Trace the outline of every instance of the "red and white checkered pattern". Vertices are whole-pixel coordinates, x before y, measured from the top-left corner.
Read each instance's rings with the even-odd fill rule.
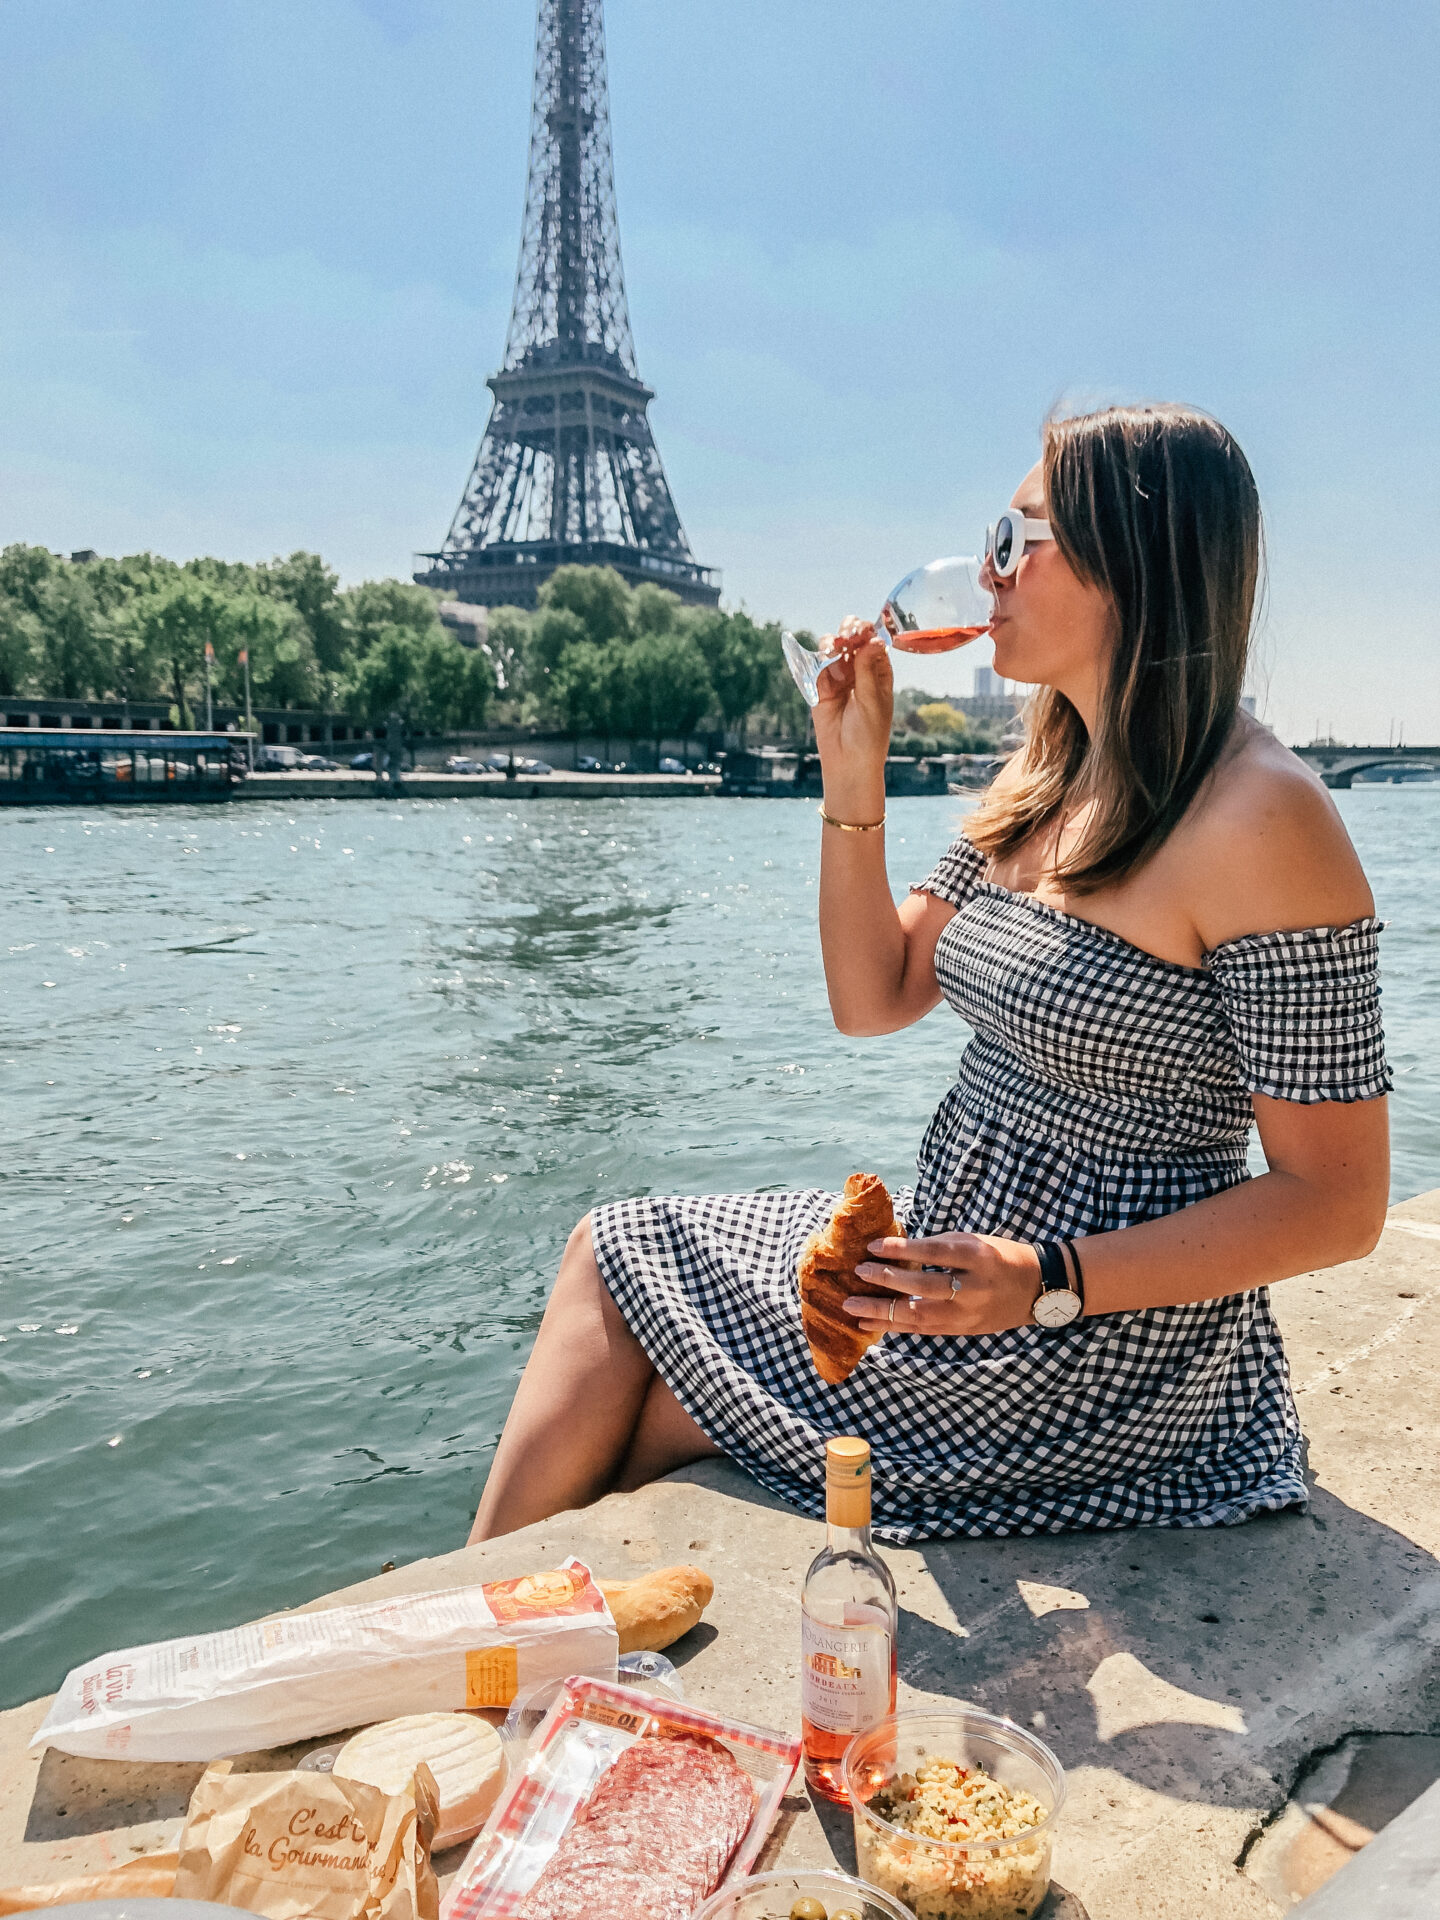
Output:
[[[583,1676],[570,1677],[542,1723],[524,1769],[510,1780],[442,1904],[441,1920],[495,1920],[515,1912],[600,1774],[625,1745],[647,1733],[693,1734],[721,1741],[752,1778],[758,1796],[754,1817],[730,1861],[722,1884],[752,1871],[801,1760],[799,1737],[734,1721],[684,1703],[665,1701],[644,1691]],[[575,1793],[573,1768],[567,1782],[563,1748],[600,1728],[613,1729],[613,1740],[600,1742],[597,1767],[582,1792]]]

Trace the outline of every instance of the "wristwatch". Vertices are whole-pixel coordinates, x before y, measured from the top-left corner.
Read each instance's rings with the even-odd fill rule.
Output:
[[[1071,1282],[1064,1249],[1068,1242],[1038,1243],[1036,1250],[1040,1263],[1041,1286],[1032,1310],[1035,1324],[1048,1330],[1058,1330],[1072,1323],[1083,1311],[1083,1295]],[[1080,1263],[1075,1263],[1078,1277]]]

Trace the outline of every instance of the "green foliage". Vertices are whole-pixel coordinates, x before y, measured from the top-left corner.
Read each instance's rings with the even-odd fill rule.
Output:
[[[603,645],[632,635],[634,597],[621,576],[614,569],[568,565],[559,567],[538,591],[542,619],[549,610],[569,612],[579,619],[587,637],[593,644]]]
[[[37,617],[24,606],[19,599],[8,593],[0,592],[0,696],[12,696],[22,691],[29,682],[40,653],[41,628]]]
[[[682,629],[695,616],[686,610],[677,594],[646,581],[631,591],[629,630],[634,636],[661,634]]]
[[[190,574],[184,574],[137,601],[129,611],[129,624],[137,644],[137,653],[155,689],[170,693],[180,726],[190,726],[193,716],[186,693],[197,682],[203,682],[204,648],[208,641],[219,652],[224,640],[229,603],[221,590]]]
[[[346,692],[346,710],[357,720],[379,725],[395,712],[414,730],[425,734],[482,726],[495,693],[495,672],[488,657],[477,649],[467,649],[441,628],[428,636],[394,623],[382,628],[358,664]]]
[[[338,588],[338,577],[318,555],[298,550],[285,560],[277,559],[255,570],[260,587],[292,605],[306,624],[316,664],[324,674],[339,674],[347,664],[350,650],[349,632]]]
[[[492,608],[480,646],[463,646],[438,620],[438,596],[402,580],[370,581],[344,591],[322,557],[303,551],[255,565],[206,557],[179,564],[149,553],[73,564],[43,548],[16,544],[0,551],[0,697],[162,699],[188,725],[203,708],[206,643],[214,649],[210,680],[217,702],[243,705],[242,650],[248,654],[253,708],[336,706],[369,723],[398,711],[414,729],[434,733],[481,726],[500,701],[503,716],[558,725],[570,734],[653,740],[682,737],[709,722],[742,729],[759,715],[800,736],[810,717],[783,668],[777,627],[757,625],[747,613],[693,608],[655,582],[631,588],[611,569],[563,566],[541,587],[537,611]]]
[[[541,608],[532,621],[527,654],[527,661],[532,679],[553,673],[568,648],[593,643],[591,633],[578,613],[569,608],[545,606]]]
[[[340,606],[356,654],[364,657],[384,627],[400,627],[426,636],[439,628],[436,597],[425,588],[397,580],[367,581],[339,595]]]
[[[110,630],[84,572],[65,566],[37,583],[34,594],[35,612],[40,630],[40,675],[48,691],[65,699],[84,698],[92,685],[108,686],[110,679]]]
[[[489,610],[484,650],[492,664],[498,690],[510,699],[520,696],[526,691],[526,659],[530,634],[530,618],[521,609],[509,607],[496,607]]]
[[[744,611],[726,615],[718,611],[704,614],[696,623],[695,636],[704,656],[721,717],[727,725],[744,729],[748,716],[764,703],[772,686],[776,661],[780,658],[780,629],[775,626],[759,628]]]

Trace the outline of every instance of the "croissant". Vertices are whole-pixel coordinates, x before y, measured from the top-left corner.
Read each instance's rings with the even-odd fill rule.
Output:
[[[892,1201],[882,1180],[873,1174],[855,1173],[847,1179],[843,1195],[828,1225],[810,1236],[801,1252],[798,1270],[802,1324],[817,1372],[827,1384],[838,1385],[848,1378],[881,1333],[866,1331],[842,1312],[844,1298],[855,1294],[891,1297],[889,1289],[857,1279],[855,1267],[870,1258],[869,1241],[883,1237],[902,1237],[902,1229],[895,1218]]]

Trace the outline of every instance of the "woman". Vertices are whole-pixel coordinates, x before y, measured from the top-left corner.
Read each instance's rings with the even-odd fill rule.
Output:
[[[1262,549],[1258,497],[1243,453],[1218,423],[1185,408],[1157,406],[1052,422],[987,556],[997,673],[1034,686],[1026,740],[940,863],[897,909],[889,890],[881,830],[892,696],[888,653],[873,641],[824,676],[814,723],[824,778],[820,929],[835,1024],[848,1035],[895,1032],[947,999],[976,1032],[921,1145],[915,1194],[900,1201],[908,1239],[878,1242],[863,1276],[888,1291],[846,1303],[857,1323],[885,1336],[839,1388],[818,1380],[800,1329],[795,1273],[800,1247],[836,1198],[818,1192],[633,1201],[602,1207],[573,1234],[493,1465],[471,1537],[482,1539],[720,1452],[807,1513],[823,1511],[823,1436],[856,1431],[872,1442],[877,1533],[888,1540],[1122,1525],[1211,1526],[1304,1502],[1300,1430],[1267,1287],[1286,1277],[1361,1256],[1377,1242],[1388,1193],[1388,1135],[1372,897],[1344,830],[1320,783],[1239,708]],[[1270,1170],[1251,1180],[1245,1162],[1252,1119]]]

